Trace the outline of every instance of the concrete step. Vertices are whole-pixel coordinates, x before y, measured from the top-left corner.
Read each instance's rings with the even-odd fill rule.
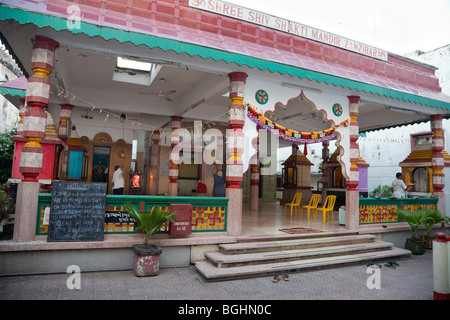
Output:
[[[206,258],[210,260],[211,263],[218,267],[232,267],[246,265],[265,264],[270,263],[309,259],[324,257],[329,257],[347,254],[355,254],[373,251],[388,250],[392,250],[393,244],[381,241],[373,241],[375,242],[350,244],[303,249],[287,250],[264,252],[233,254],[225,254],[221,252],[210,252],[205,254]]]
[[[224,268],[219,268],[207,260],[197,261],[195,264],[197,270],[209,281],[216,281],[236,279],[279,274],[297,272],[322,268],[326,268],[365,263],[371,261],[389,260],[410,257],[411,251],[394,247],[390,250],[387,250],[354,254],[346,254],[339,256],[317,258],[291,261],[252,265],[239,266]]]
[[[319,238],[326,237],[339,236],[352,235],[356,235],[359,233],[356,231],[343,230],[345,231],[333,232],[320,232],[314,233],[292,234],[278,234],[256,235],[251,235],[241,236],[237,238],[237,242],[249,242],[272,241],[291,240],[300,239]]]
[[[252,242],[241,242],[229,244],[223,244],[219,245],[219,251],[225,254],[234,254],[249,253],[264,252],[277,251],[290,250],[314,248],[329,246],[347,245],[351,244],[372,242],[376,239],[374,235],[367,234],[365,235],[332,236],[315,238],[298,238],[291,240],[280,240]]]

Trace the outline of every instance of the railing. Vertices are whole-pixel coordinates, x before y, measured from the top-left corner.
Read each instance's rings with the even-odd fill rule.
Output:
[[[422,208],[427,208],[436,209],[438,198],[400,198],[396,199],[384,198],[379,199],[371,198],[359,198],[359,225],[385,223],[396,223],[401,222],[401,218],[394,212],[398,209],[403,209],[413,211]]]
[[[138,233],[133,222],[131,222],[129,216],[123,210],[124,203],[130,203],[137,209],[141,211],[149,211],[153,207],[158,207],[164,210],[168,210],[170,204],[192,204],[192,233],[199,232],[222,232],[226,231],[228,198],[224,197],[187,197],[149,196],[108,195],[106,195],[105,222],[105,234],[127,234]],[[51,202],[51,194],[39,194],[39,201],[38,205],[36,235],[48,235],[48,225]],[[161,233],[168,232],[168,225],[162,227]]]

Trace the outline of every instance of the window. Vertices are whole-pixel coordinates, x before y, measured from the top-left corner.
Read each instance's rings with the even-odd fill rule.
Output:
[[[117,61],[115,69],[113,75],[113,80],[116,81],[136,84],[141,85],[150,86],[153,81],[163,65],[160,65],[147,62],[128,58],[117,57]]]
[[[153,64],[151,63],[135,60],[119,57],[117,57],[117,67],[120,68],[133,70],[144,71],[150,72],[152,68]]]

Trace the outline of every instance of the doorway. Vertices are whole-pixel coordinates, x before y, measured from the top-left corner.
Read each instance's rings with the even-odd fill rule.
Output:
[[[92,174],[92,182],[103,182],[108,183],[109,168],[111,148],[109,147],[105,147],[95,146],[93,155]]]

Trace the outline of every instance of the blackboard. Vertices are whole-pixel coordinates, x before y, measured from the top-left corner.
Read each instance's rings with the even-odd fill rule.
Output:
[[[107,183],[68,182],[53,182],[49,223],[48,242],[55,242],[104,241],[104,234],[105,212]]]

